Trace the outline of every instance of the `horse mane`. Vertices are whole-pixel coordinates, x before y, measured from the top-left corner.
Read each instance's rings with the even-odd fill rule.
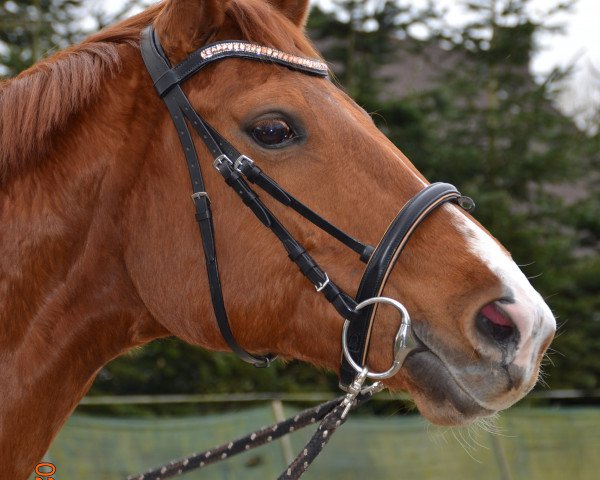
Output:
[[[114,76],[121,71],[122,65],[118,47],[124,44],[139,45],[140,30],[153,21],[165,5],[163,1],[139,14],[107,28],[89,37],[81,43],[70,47],[36,64],[13,79],[0,82],[0,185],[5,182],[9,175],[29,167],[37,162],[47,154],[52,144],[53,134],[66,127],[75,114],[87,106],[96,98],[107,75]],[[290,39],[298,50],[317,56],[313,48],[300,31],[289,22],[278,21],[273,14],[273,8],[266,0],[241,0],[232,2],[227,15],[238,27],[244,40],[276,47],[282,38]]]
[[[158,8],[154,7],[145,12],[106,29],[90,37],[80,44],[72,46],[39,62],[13,79],[0,83],[0,185],[11,173],[30,166],[48,153],[52,140],[52,133],[65,127],[74,114],[89,105],[98,92],[106,75],[115,75],[121,68],[118,44],[137,42],[141,28],[151,22]]]

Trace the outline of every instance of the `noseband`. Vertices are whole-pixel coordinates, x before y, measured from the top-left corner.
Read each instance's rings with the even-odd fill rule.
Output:
[[[247,352],[236,341],[227,317],[219,275],[210,200],[205,188],[198,157],[188,125],[192,126],[205,144],[213,158],[213,166],[263,225],[271,230],[282,244],[290,258],[319,293],[323,294],[345,321],[342,338],[344,354],[340,371],[341,387],[351,389],[354,378],[385,379],[397,373],[407,355],[417,345],[411,330],[409,314],[400,302],[381,296],[384,286],[395,263],[414,230],[437,207],[447,202],[455,202],[469,212],[474,206],[472,200],[462,196],[454,186],[444,183],[435,183],[424,188],[405,205],[390,225],[376,248],[359,241],[331,224],[290,194],[264,172],[248,157],[240,153],[195,111],[181,88],[181,84],[206,66],[218,60],[229,58],[240,58],[280,65],[296,71],[320,77],[328,77],[328,68],[323,62],[285,53],[276,49],[240,41],[220,42],[206,46],[196,51],[175,67],[171,67],[152,26],[142,31],[141,52],[158,94],[166,104],[178,133],[186,159],[192,184],[192,197],[202,240],[214,313],[221,333],[230,348],[240,358],[259,367],[267,366],[275,357],[271,355],[261,356]],[[355,299],[341,290],[267,207],[248,183],[256,185],[276,200],[295,211],[357,253],[367,265]],[[377,308],[380,303],[391,304],[401,313],[402,321],[393,343],[394,357],[393,365],[385,372],[377,373],[369,371],[366,362],[370,336]]]

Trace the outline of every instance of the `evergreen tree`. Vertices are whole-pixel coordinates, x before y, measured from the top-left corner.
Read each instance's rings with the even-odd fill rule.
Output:
[[[379,71],[382,66],[393,61],[400,45],[397,38],[408,35],[408,27],[429,14],[429,10],[421,11],[415,10],[409,3],[396,0],[334,0],[335,14],[326,12],[315,6],[310,14],[308,27],[311,37],[322,44],[322,51],[326,59],[331,62],[336,76],[349,95],[359,103],[368,106],[378,104],[379,94],[383,86],[388,79],[382,78]]]
[[[0,63],[4,68],[3,74],[14,75],[30,66],[47,53],[58,47],[64,47],[75,39],[80,30],[75,21],[81,17],[82,0],[10,0],[0,2],[0,43],[4,48],[0,50]]]
[[[13,76],[29,67],[41,58],[57,50],[82,39],[87,33],[97,30],[127,15],[137,7],[146,5],[149,0],[127,0],[116,13],[109,14],[100,6],[89,0],[2,0],[0,4],[0,75]]]

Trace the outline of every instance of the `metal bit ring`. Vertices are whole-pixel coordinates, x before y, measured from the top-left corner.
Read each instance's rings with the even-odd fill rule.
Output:
[[[382,303],[391,305],[397,309],[401,315],[401,323],[394,339],[393,347],[394,359],[392,365],[387,371],[379,373],[368,371],[367,377],[372,379],[383,380],[391,377],[397,373],[401,368],[408,353],[418,345],[412,333],[410,316],[406,308],[399,301],[386,297],[373,297],[362,302],[357,305],[356,310],[360,310],[366,306],[378,303]],[[344,324],[342,335],[342,342],[343,354],[350,365],[359,373],[363,372],[365,367],[361,366],[354,361],[349,351],[347,341],[347,332],[350,322],[347,318]]]

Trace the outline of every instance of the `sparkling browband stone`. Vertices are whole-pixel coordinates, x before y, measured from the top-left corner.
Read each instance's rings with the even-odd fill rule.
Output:
[[[232,52],[246,52],[262,56],[268,58],[285,62],[296,66],[309,68],[320,72],[327,73],[328,69],[327,65],[321,61],[289,54],[273,48],[245,42],[225,42],[206,47],[200,51],[200,56],[204,59],[208,59],[218,54]]]

